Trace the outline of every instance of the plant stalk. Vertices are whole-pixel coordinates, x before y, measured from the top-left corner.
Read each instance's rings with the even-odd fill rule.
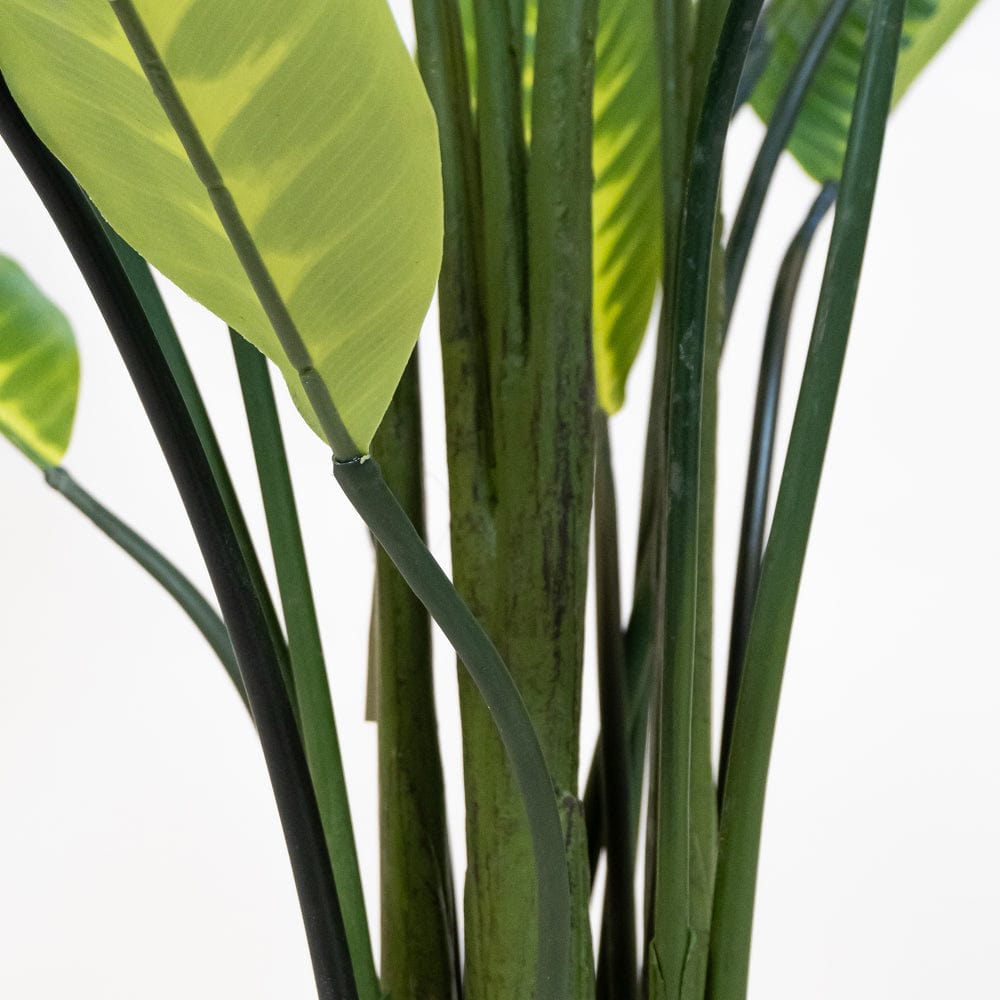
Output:
[[[720,849],[711,942],[709,1000],[745,1000],[754,900],[765,790],[781,685],[803,565],[840,380],[868,232],[907,0],[875,0],[868,26],[829,252],[772,526],[764,557],[735,713],[720,823]]]
[[[209,644],[232,681],[242,701],[248,707],[242,681],[227,630],[221,618],[191,581],[165,556],[92,496],[63,467],[47,467],[44,474],[46,483],[64,497],[112,541],[135,560],[179,605]]]
[[[303,749],[268,626],[197,433],[143,310],[89,202],[63,167],[51,156],[31,130],[4,83],[0,96],[0,131],[53,218],[83,274],[118,346],[171,470],[202,550],[233,646],[268,767],[296,883],[320,1000],[356,1000],[357,994],[341,912]]]

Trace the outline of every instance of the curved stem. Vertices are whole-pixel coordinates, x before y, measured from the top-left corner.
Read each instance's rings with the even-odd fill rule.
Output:
[[[811,84],[821,66],[844,17],[852,5],[853,0],[831,0],[813,30],[775,105],[765,136],[747,182],[734,222],[726,250],[725,265],[725,317],[723,333],[724,342],[760,214],[780,156],[791,136]]]
[[[775,286],[762,352],[748,467],[735,583],[718,786],[720,804],[722,799],[733,721],[746,646],[759,580],[774,454],[776,428],[786,343],[799,282],[807,254],[820,223],[836,199],[837,185],[831,182],[822,188],[786,253]]]
[[[205,560],[230,635],[270,775],[292,867],[321,1000],[356,1000],[357,994],[341,912],[307,764],[270,631],[197,433],[140,303],[92,207],[73,179],[34,135],[5,84],[0,88],[0,132],[49,211],[91,290],[131,376],[179,490]]]
[[[336,479],[379,543],[455,649],[479,689],[498,728],[525,801],[535,859],[538,893],[538,928],[539,960],[536,1000],[566,1000],[569,985],[571,897],[566,852],[555,789],[538,738],[521,697],[499,653],[429,551],[386,484],[375,461],[369,458],[334,464]]]
[[[246,696],[227,630],[221,618],[191,581],[165,556],[92,496],[63,467],[47,467],[45,471],[45,482],[64,497],[112,541],[124,551],[170,594],[207,641],[230,677],[241,699],[248,708]]]
[[[907,0],[875,0],[866,37],[829,252],[772,526],[764,557],[735,713],[720,823],[720,845],[711,935],[709,1000],[745,1000],[754,903],[766,784],[783,675],[800,581],[853,313],[869,225]]]

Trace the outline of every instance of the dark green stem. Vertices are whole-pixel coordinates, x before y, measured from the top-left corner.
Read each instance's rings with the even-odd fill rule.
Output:
[[[597,1000],[636,1000],[637,986],[633,835],[631,825],[631,773],[624,643],[621,614],[617,511],[607,416],[600,412],[596,419],[596,465],[594,511],[595,534],[595,575],[599,700],[600,705],[604,839],[607,849],[607,873],[597,985]]]
[[[197,433],[139,301],[90,204],[72,178],[36,138],[4,83],[0,92],[0,132],[49,211],[90,288],[127,367],[173,475],[207,565],[232,643],[265,757],[285,835],[321,1000],[356,1000],[357,994],[340,908],[306,760],[268,626]]]
[[[288,638],[292,672],[303,743],[341,903],[349,948],[361,1000],[379,1000],[381,994],[373,958],[344,772],[308,566],[275,398],[265,356],[236,332],[230,334],[250,432]]]
[[[786,344],[800,278],[807,254],[819,225],[836,198],[837,184],[829,183],[822,188],[786,253],[775,285],[762,352],[747,474],[735,583],[719,774],[719,800],[721,804],[740,678],[759,580],[774,454],[776,428]]]
[[[143,309],[190,415],[207,458],[267,621],[273,644],[278,651],[283,675],[296,716],[298,712],[290,660],[284,636],[259,559],[221,449],[203,399],[174,326],[147,262],[102,219],[103,229],[122,266]]]
[[[246,696],[227,630],[219,615],[190,580],[160,552],[86,491],[63,467],[47,467],[45,471],[45,481],[72,504],[112,541],[124,551],[170,594],[210,645],[232,681],[245,705]]]
[[[850,328],[867,237],[907,0],[875,0],[866,37],[829,252],[772,525],[764,557],[735,713],[720,824],[720,849],[711,939],[709,1000],[744,1000],[746,995],[753,911],[766,784],[783,673],[800,581]]]
[[[677,276],[674,344],[668,412],[665,574],[664,666],[660,697],[655,806],[656,844],[652,948],[658,987],[668,996],[697,995],[704,975],[706,926],[700,926],[704,900],[698,897],[703,884],[695,846],[701,832],[694,827],[701,812],[692,809],[698,798],[692,783],[699,779],[693,767],[692,739],[697,669],[699,606],[699,536],[702,525],[700,489],[701,477],[703,391],[708,333],[708,303],[722,162],[735,96],[762,0],[733,0],[721,29],[696,131],[686,192]]]
[[[779,158],[791,135],[814,77],[821,67],[846,13],[851,9],[853,0],[831,0],[816,24],[781,92],[769,122],[765,137],[751,171],[734,221],[726,252],[726,268],[725,285],[726,301],[724,330],[727,330],[765,198],[770,187]]]
[[[382,945],[381,962],[383,991],[394,1000],[458,1000],[462,993],[458,934],[433,683],[430,622],[426,611],[380,546],[376,559],[374,654],[378,735]],[[385,481],[422,537],[424,510],[421,407],[418,356],[414,352],[374,440],[372,452],[382,468]]]
[[[570,964],[570,893],[568,865],[555,789],[531,720],[519,693],[499,653],[428,550],[386,484],[374,459],[334,463],[337,481],[399,571],[449,640],[475,681],[500,732],[524,798],[534,851],[538,894],[538,942],[540,958],[536,986],[536,1000],[568,1000]]]

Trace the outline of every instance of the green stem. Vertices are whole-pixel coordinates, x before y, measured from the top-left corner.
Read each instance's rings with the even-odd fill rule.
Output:
[[[293,708],[298,717],[291,666],[285,639],[261,565],[221,449],[203,399],[174,326],[147,262],[101,218],[103,229],[143,309],[192,420],[205,453],[267,622],[273,645],[278,652],[282,672]]]
[[[458,933],[434,695],[430,625],[427,613],[382,548],[377,548],[375,614],[376,718],[378,729],[382,947],[381,962],[383,991],[394,1000],[458,1000],[462,993]],[[414,352],[374,440],[372,452],[381,465],[387,485],[397,497],[414,527],[423,535],[424,513],[421,410],[418,357]]]
[[[607,874],[597,984],[597,1000],[609,1000],[613,997],[634,1000],[638,994],[635,915],[633,835],[631,825],[630,749],[620,594],[616,500],[607,417],[602,413],[596,417],[596,465],[594,511],[595,533],[595,582],[597,618],[598,674],[601,728],[602,782],[601,792],[607,850]]]
[[[875,0],[866,37],[829,252],[772,526],[764,557],[735,714],[721,817],[718,873],[711,942],[709,994],[711,1000],[745,1000],[754,900],[766,783],[781,685],[800,581],[853,313],[869,225],[907,0]]]
[[[270,631],[196,430],[140,303],[91,206],[77,184],[35,136],[0,77],[0,132],[51,214],[91,290],[126,365],[179,490],[207,566],[234,649],[271,780],[297,890],[320,1000],[354,1000],[357,996],[342,917],[305,756]]]
[[[168,559],[85,490],[63,467],[47,467],[45,471],[45,482],[69,501],[112,541],[124,551],[170,594],[210,645],[232,681],[242,701],[247,704],[242,681],[227,630],[219,615],[190,580]]]
[[[831,183],[824,186],[786,252],[775,286],[763,345],[749,458],[734,591],[729,658],[721,742],[719,793],[721,803],[740,678],[759,580],[774,454],[776,427],[786,343],[799,282],[807,254],[819,225],[836,198],[837,185]]]
[[[499,730],[524,797],[535,858],[538,899],[538,938],[539,956],[536,990],[536,1000],[568,1000],[570,977],[570,891],[568,865],[555,789],[537,736],[520,695],[500,655],[427,548],[384,481],[376,462],[368,458],[335,463],[335,475],[344,491],[402,575],[445,634],[477,684]]]
[[[344,773],[312,589],[282,433],[266,359],[253,345],[231,330],[231,339],[247,416],[287,632],[302,739],[340,900],[360,1000],[379,1000],[381,994],[375,970]]]
[[[852,6],[853,0],[831,0],[816,24],[781,92],[770,119],[766,133],[746,185],[733,225],[726,252],[725,292],[726,296],[725,314],[727,331],[754,235],[756,231],[764,201],[769,190],[779,158],[792,133],[812,82],[821,67],[843,19]]]
[[[660,698],[655,807],[656,843],[652,956],[660,986],[668,996],[681,996],[703,978],[706,926],[701,926],[703,884],[697,851],[699,810],[693,811],[695,774],[692,750],[698,653],[699,598],[704,604],[707,595],[699,595],[699,537],[702,526],[701,477],[703,391],[708,335],[708,304],[723,154],[736,91],[762,0],[733,0],[721,30],[696,132],[686,193],[676,291],[676,327],[668,413],[665,579],[664,664]]]

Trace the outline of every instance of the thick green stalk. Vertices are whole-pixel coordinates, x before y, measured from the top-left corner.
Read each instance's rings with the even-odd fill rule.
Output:
[[[381,952],[382,988],[392,1000],[457,1000],[462,995],[459,943],[433,685],[430,623],[425,610],[382,548],[377,548],[375,630],[377,682],[376,709],[378,732],[382,947]],[[379,461],[387,483],[418,532],[423,533],[424,512],[420,393],[417,354],[413,354],[373,443],[372,455]]]
[[[268,624],[273,644],[278,651],[283,676],[296,717],[298,712],[290,660],[284,635],[240,503],[206,407],[171,318],[147,262],[102,219],[103,229],[128,278],[133,290],[140,302],[193,422],[210,466]]]
[[[808,251],[819,225],[836,198],[837,185],[830,183],[822,188],[784,257],[775,286],[763,345],[750,450],[735,581],[728,668],[721,742],[719,786],[720,804],[725,782],[725,775],[741,673],[759,580],[774,454],[776,427],[786,343],[799,281]]]
[[[711,362],[708,304],[723,153],[735,95],[762,0],[733,0],[723,25],[707,85],[690,161],[677,276],[675,316],[676,329],[668,410],[665,592],[664,661],[660,698],[655,807],[656,846],[653,921],[651,994],[658,998],[697,994],[707,958],[703,863],[697,856],[706,831],[699,830],[696,754],[693,749],[696,681],[699,670],[698,625],[710,595],[699,594],[699,539],[703,527],[701,490],[704,384]]]
[[[779,158],[792,133],[813,79],[821,67],[846,13],[851,8],[853,0],[830,0],[805,46],[780,95],[746,185],[733,225],[726,252],[725,296],[726,332],[740,286],[753,237],[756,230],[765,198],[770,187]]]
[[[875,0],[868,27],[828,258],[772,526],[764,558],[735,714],[720,824],[720,850],[712,928],[709,989],[710,1000],[745,1000],[756,878],[767,775],[781,685],[800,580],[848,338],[867,237],[907,0]]]
[[[630,747],[624,649],[621,615],[617,509],[607,416],[600,412],[596,419],[596,459],[594,508],[598,670],[601,734],[600,741],[604,838],[607,848],[607,874],[597,981],[597,1000],[635,1000],[638,994],[634,880],[634,839],[632,826]]]
[[[340,900],[360,1000],[379,1000],[381,994],[373,960],[346,785],[311,583],[286,453],[267,362],[263,355],[236,332],[231,331],[231,339],[249,426],[287,632],[302,739]]]
[[[537,892],[537,945],[543,961],[536,963],[535,1000],[563,1000],[580,995],[570,992],[571,936],[570,878],[563,829],[554,785],[538,737],[521,696],[498,651],[428,550],[383,480],[376,461],[369,459],[335,463],[335,475],[344,491],[402,575],[445,634],[473,678],[491,712],[521,789],[529,824],[534,855]],[[516,957],[526,965],[529,958],[523,953]]]
[[[126,365],[179,490],[207,566],[234,649],[271,780],[298,894],[320,1000],[355,1000],[357,993],[339,904],[305,756],[269,628],[196,430],[140,303],[91,206],[76,183],[35,136],[0,77],[0,132],[51,214],[91,290]]]
[[[46,483],[67,499],[101,531],[124,551],[170,594],[210,645],[232,681],[245,705],[246,696],[227,630],[218,614],[196,587],[172,562],[91,495],[62,467],[47,467],[44,472]]]

